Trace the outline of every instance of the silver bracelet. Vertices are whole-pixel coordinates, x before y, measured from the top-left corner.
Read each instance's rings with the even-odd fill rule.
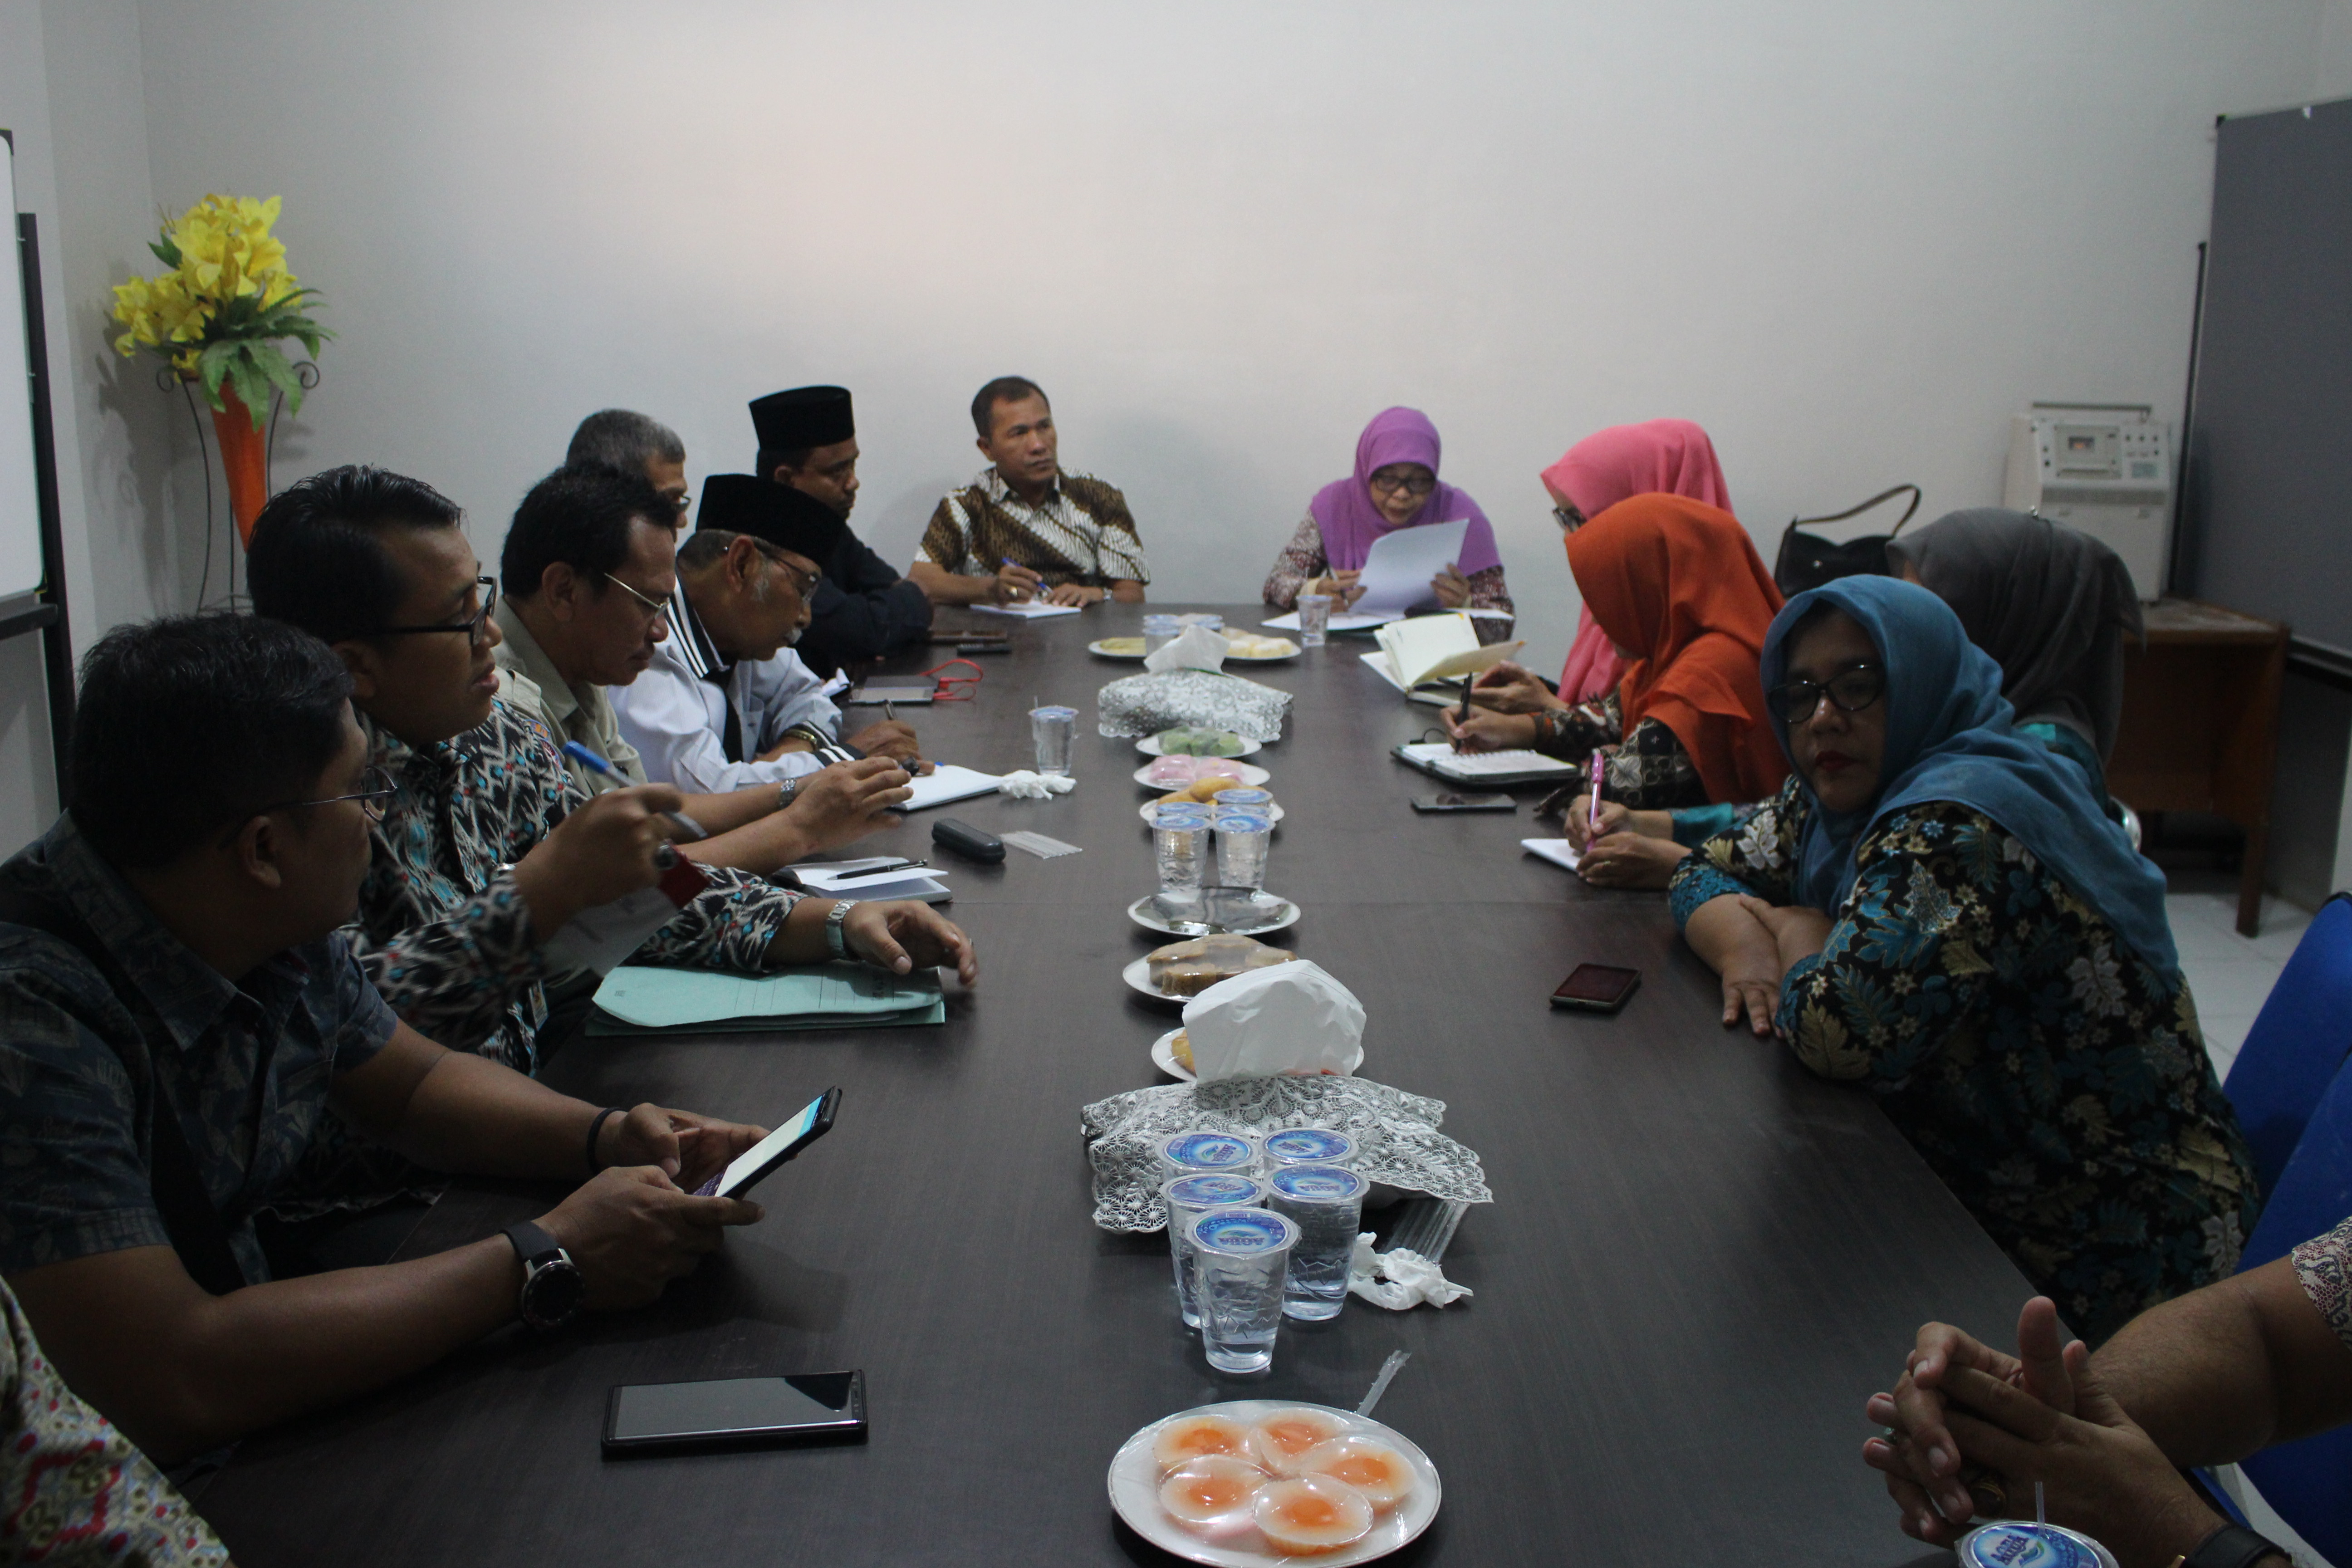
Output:
[[[844,925],[848,913],[862,900],[843,900],[835,902],[825,917],[824,922],[830,956],[835,959],[845,959],[851,956],[846,946]]]

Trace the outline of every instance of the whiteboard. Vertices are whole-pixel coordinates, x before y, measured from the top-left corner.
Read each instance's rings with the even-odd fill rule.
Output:
[[[0,138],[0,153],[5,153],[8,226],[0,263],[0,374],[15,385],[14,393],[0,400],[0,599],[15,598],[40,588],[44,576],[40,537],[38,496],[32,436],[30,363],[26,342],[20,248],[16,236],[13,146]]]

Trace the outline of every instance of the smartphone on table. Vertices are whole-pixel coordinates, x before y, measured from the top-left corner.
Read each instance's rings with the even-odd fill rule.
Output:
[[[740,1196],[831,1129],[843,1094],[840,1088],[829,1089],[696,1190],[696,1195]]]
[[[610,1393],[601,1447],[607,1458],[824,1442],[863,1441],[868,1435],[865,1384],[862,1371],[615,1386]]]
[[[1516,812],[1516,802],[1510,795],[1499,793],[1476,794],[1454,792],[1412,795],[1412,804],[1415,811],[1423,813],[1497,811]]]
[[[1641,972],[1636,968],[1589,963],[1580,964],[1549,996],[1552,1007],[1607,1013],[1617,1012],[1641,983]]]

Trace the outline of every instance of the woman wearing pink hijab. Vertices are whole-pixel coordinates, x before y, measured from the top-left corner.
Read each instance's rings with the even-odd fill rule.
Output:
[[[1441,440],[1431,421],[1418,410],[1400,406],[1386,409],[1367,425],[1358,442],[1353,475],[1319,489],[1263,587],[1263,597],[1268,605],[1289,610],[1301,592],[1329,594],[1341,609],[1360,593],[1356,581],[1375,539],[1396,529],[1464,520],[1469,523],[1458,559],[1431,581],[1432,598],[1444,609],[1466,609],[1480,621],[1481,638],[1492,640],[1507,629],[1514,612],[1490,523],[1475,500],[1456,488],[1438,482]]]

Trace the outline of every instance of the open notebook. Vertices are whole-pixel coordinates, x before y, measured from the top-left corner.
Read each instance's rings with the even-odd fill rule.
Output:
[[[891,809],[908,813],[995,792],[1001,778],[950,763],[939,763],[933,773],[909,779],[910,798]]]
[[[1507,750],[1485,752],[1456,752],[1448,742],[1401,744],[1391,753],[1409,765],[1450,782],[1494,784],[1563,782],[1580,776],[1582,770],[1576,764],[1528,750]]]
[[[1481,645],[1472,616],[1460,611],[1441,615],[1414,617],[1384,625],[1375,635],[1379,651],[1360,655],[1363,662],[1401,690],[1412,694],[1417,688],[1437,685],[1458,694],[1460,681],[1516,656],[1525,646],[1522,641]]]

